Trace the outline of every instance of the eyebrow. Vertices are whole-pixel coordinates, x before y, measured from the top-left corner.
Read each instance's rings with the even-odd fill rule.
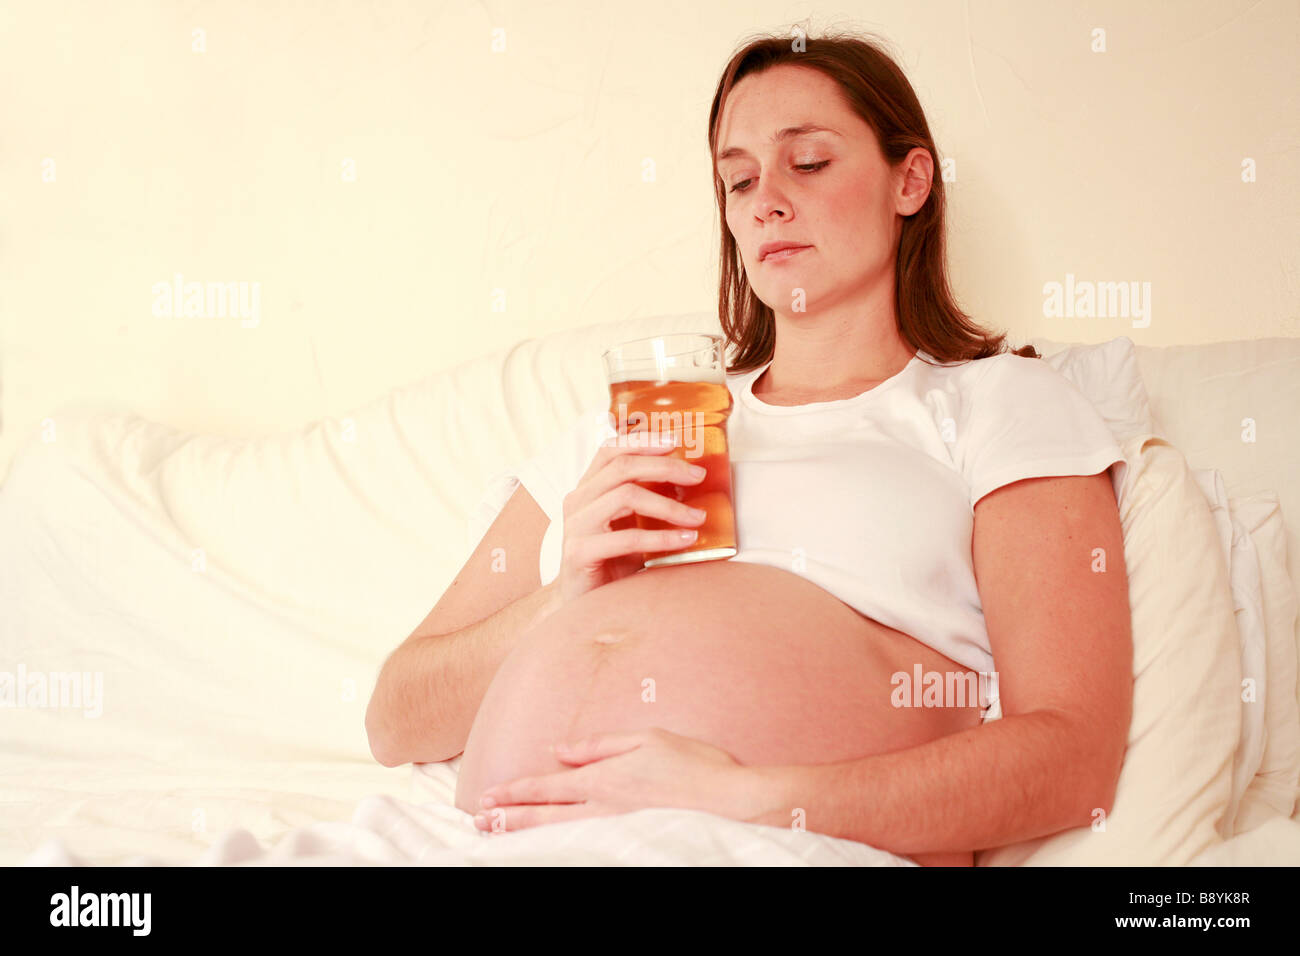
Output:
[[[790,138],[818,132],[827,132],[842,136],[839,132],[833,129],[815,124],[806,123],[795,126],[787,127],[780,130],[771,138],[771,142],[776,143]],[[719,153],[717,157],[717,163],[736,156],[751,155],[741,147],[731,146]]]

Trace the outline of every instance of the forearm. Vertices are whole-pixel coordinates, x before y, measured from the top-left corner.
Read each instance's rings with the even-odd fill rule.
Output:
[[[494,675],[521,635],[557,607],[556,581],[509,604],[483,620],[446,635],[414,636],[392,653],[383,665],[367,709],[366,727],[373,755],[385,766],[446,760],[462,751],[479,706]]]
[[[1100,796],[1096,755],[1088,753],[1068,722],[1054,713],[1040,712],[1008,717],[908,749],[839,763],[808,766],[748,767],[762,810],[751,822],[790,827],[794,810],[802,808],[805,829],[857,841],[898,854],[976,850],[1021,841],[1089,824],[1097,805],[1109,812],[1110,795]]]

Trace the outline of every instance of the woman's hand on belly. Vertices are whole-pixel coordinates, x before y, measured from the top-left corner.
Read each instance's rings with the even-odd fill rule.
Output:
[[[594,735],[569,743],[567,751],[557,744],[556,757],[569,768],[554,773],[524,777],[488,788],[483,795],[483,809],[474,817],[478,829],[500,832],[575,819],[622,813],[650,807],[669,807],[700,810],[746,822],[766,810],[755,805],[754,789],[746,785],[747,770],[724,750],[705,742],[653,727],[643,731]]]

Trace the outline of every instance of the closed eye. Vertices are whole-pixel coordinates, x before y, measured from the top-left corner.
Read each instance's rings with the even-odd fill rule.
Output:
[[[825,166],[829,165],[830,161],[824,161],[816,163],[797,165],[793,168],[804,171],[810,174],[818,171]],[[744,192],[749,188],[748,185],[753,180],[747,179],[736,184],[731,187],[731,192]]]

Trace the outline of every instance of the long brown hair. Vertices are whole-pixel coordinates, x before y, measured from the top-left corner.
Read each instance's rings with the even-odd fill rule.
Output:
[[[774,311],[757,297],[745,275],[738,246],[726,223],[726,187],[716,168],[718,126],[727,97],[740,79],[786,63],[818,70],[837,82],[852,109],[873,129],[890,167],[896,167],[915,146],[928,149],[935,164],[929,196],[920,210],[904,219],[897,251],[894,300],[900,335],[907,343],[945,363],[984,358],[1010,350],[1005,333],[995,334],[973,322],[957,305],[949,284],[945,244],[945,195],[938,154],[919,100],[901,68],[883,47],[884,41],[874,36],[842,31],[815,39],[760,35],[741,45],[725,67],[710,110],[708,135],[721,228],[719,318],[726,338],[736,351],[728,371],[739,372],[755,369],[773,358],[776,335]],[[1030,344],[1015,351],[1017,355],[1042,358]]]

